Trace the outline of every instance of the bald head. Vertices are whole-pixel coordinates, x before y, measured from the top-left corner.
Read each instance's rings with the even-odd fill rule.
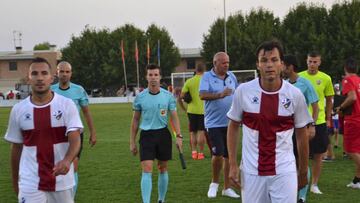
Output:
[[[225,58],[223,57],[228,58],[229,58],[228,54],[224,52],[218,52],[214,55],[213,59],[213,63],[214,63],[220,59],[221,58]]]
[[[227,53],[223,52],[219,52],[214,55],[213,60],[214,69],[215,73],[221,76],[225,75],[228,70],[229,66],[229,57]]]
[[[65,61],[63,61],[59,63],[57,67],[57,74],[59,79],[60,85],[63,87],[61,88],[65,88],[69,85],[72,74],[72,68],[70,63]]]

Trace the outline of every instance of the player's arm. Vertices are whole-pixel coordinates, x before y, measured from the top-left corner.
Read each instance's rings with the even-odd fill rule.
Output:
[[[93,146],[95,145],[97,140],[96,139],[96,131],[94,126],[92,117],[88,106],[82,106],[81,108],[84,115],[85,119],[90,131],[89,143],[92,147]]]
[[[132,120],[131,125],[131,127],[130,132],[131,130],[130,139],[130,150],[133,154],[134,156],[136,155],[138,151],[137,152],[136,140],[136,136],[138,132],[139,125],[141,114],[141,112],[139,111],[134,111]]]
[[[176,143],[178,147],[182,150],[182,139],[180,127],[180,122],[178,118],[177,112],[176,110],[172,110],[170,116],[171,116],[171,120],[173,124],[174,129],[176,134]]]
[[[241,185],[241,183],[237,161],[237,149],[239,133],[239,129],[240,123],[232,120],[230,119],[228,126],[227,137],[227,143],[230,169],[229,174],[229,178],[232,185],[237,188],[240,189]]]
[[[186,93],[182,92],[181,93],[177,100],[182,110],[183,109],[186,113],[186,108],[182,100],[184,98],[185,94]]]
[[[313,122],[315,123],[317,121],[319,110],[318,102],[313,102],[312,104],[311,102],[312,110],[312,114]],[[314,137],[316,132],[315,129],[315,125],[309,125],[309,137],[308,137],[310,141],[313,137]]]
[[[69,146],[67,151],[63,160],[59,161],[54,167],[53,169],[53,173],[55,176],[60,175],[66,175],[68,172],[70,168],[71,164],[77,155],[80,149],[80,142],[81,144],[80,137],[80,131],[78,130],[73,130],[75,131],[70,131],[67,136],[68,138]]]
[[[18,186],[19,170],[19,165],[22,151],[23,145],[24,144],[12,143],[11,146],[11,164],[12,176],[13,188],[16,194],[18,195],[19,190]]]
[[[223,91],[218,93],[214,93],[202,91],[200,91],[200,99],[203,100],[212,100],[221,99],[232,94],[232,89],[231,89],[227,87],[223,90]]]
[[[299,158],[298,181],[298,185],[299,189],[303,188],[307,183],[308,162],[309,152],[309,138],[308,140],[306,125],[305,127],[299,128],[295,128],[296,139],[297,143],[297,147]]]
[[[350,90],[346,95],[346,97],[343,103],[338,107],[337,108],[337,112],[342,111],[347,108],[348,108],[353,105],[354,101],[355,103],[357,99],[356,94],[354,90]]]
[[[331,126],[331,122],[330,124],[332,115],[333,103],[333,96],[327,96],[325,97],[326,101],[326,108],[325,106],[326,110],[325,108],[326,112],[325,111],[326,115],[326,119],[327,127],[330,127]]]

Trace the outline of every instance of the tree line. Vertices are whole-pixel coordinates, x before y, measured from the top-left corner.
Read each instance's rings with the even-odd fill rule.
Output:
[[[323,5],[315,4],[300,3],[289,11],[282,20],[274,16],[273,13],[263,8],[256,9],[246,14],[239,12],[230,16],[226,19],[228,52],[232,69],[256,69],[256,60],[255,51],[257,47],[262,41],[274,38],[279,40],[283,43],[286,53],[290,53],[297,56],[301,69],[306,69],[306,55],[311,51],[316,51],[322,54],[322,61],[321,70],[331,75],[334,80],[339,80],[343,72],[343,63],[346,58],[350,56],[360,59],[360,1],[354,0],[352,1],[345,1],[335,4],[328,10]],[[202,55],[205,59],[208,67],[211,67],[213,54],[220,50],[224,50],[224,37],[223,33],[224,19],[219,17],[211,26],[208,34],[205,34],[202,44],[203,48]]]

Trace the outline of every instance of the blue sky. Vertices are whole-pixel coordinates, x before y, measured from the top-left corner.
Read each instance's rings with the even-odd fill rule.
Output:
[[[192,48],[201,47],[201,43],[203,38],[203,34],[207,33],[210,26],[218,17],[223,17],[223,0],[100,0],[27,0],[23,1],[19,0],[1,0],[0,12],[2,17],[0,19],[0,51],[7,51],[14,50],[13,30],[22,31],[22,45],[25,50],[31,50],[35,44],[47,41],[58,46],[58,48],[64,47],[69,41],[72,35],[77,36],[84,28],[86,24],[96,28],[105,28],[114,29],[127,23],[131,23],[144,30],[152,23],[165,27],[169,32],[178,48]],[[246,14],[253,8],[263,7],[271,11],[277,16],[281,18],[293,7],[304,1],[292,0],[225,0],[227,15],[240,11]],[[306,0],[309,2],[323,4],[328,8],[339,0]]]

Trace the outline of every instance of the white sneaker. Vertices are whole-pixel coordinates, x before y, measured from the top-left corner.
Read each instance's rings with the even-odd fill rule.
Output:
[[[239,196],[232,188],[229,188],[225,190],[222,190],[222,196],[225,196],[233,198],[240,198],[240,194]]]
[[[356,189],[360,189],[360,182],[359,182],[355,184],[352,182],[348,184],[347,187]]]
[[[311,185],[310,191],[315,194],[323,194],[319,189],[319,187],[318,186],[313,184],[314,185]]]
[[[215,198],[217,195],[217,193],[219,185],[218,183],[211,183],[209,187],[208,193],[207,194],[208,198]]]

